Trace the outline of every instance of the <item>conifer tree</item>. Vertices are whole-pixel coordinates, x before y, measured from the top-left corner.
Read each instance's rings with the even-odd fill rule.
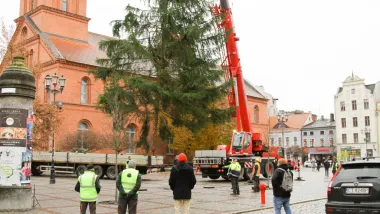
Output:
[[[215,29],[215,21],[205,0],[142,0],[143,7],[139,8],[128,5],[126,10],[125,20],[117,20],[113,22],[113,35],[118,38],[101,42],[99,47],[107,53],[107,59],[97,59],[101,67],[94,73],[96,77],[106,80],[116,72],[124,74],[123,83],[125,90],[133,91],[134,96],[129,105],[133,106],[134,111],[141,119],[143,126],[139,146],[149,150],[148,142],[146,137],[149,133],[148,129],[163,139],[168,139],[172,133],[170,127],[186,127],[194,133],[209,124],[221,123],[230,120],[231,108],[220,108],[216,103],[225,98],[231,83],[223,81],[223,71],[217,68],[220,61],[220,49],[224,43],[224,37]]]

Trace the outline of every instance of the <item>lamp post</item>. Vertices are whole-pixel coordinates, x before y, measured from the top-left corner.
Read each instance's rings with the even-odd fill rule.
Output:
[[[365,139],[366,147],[366,159],[368,159],[368,149],[367,145],[369,140],[370,142],[370,137],[368,137],[370,132],[371,132],[371,129],[368,127],[364,127],[366,128],[361,130],[362,134],[366,135],[365,136],[364,141]]]
[[[289,121],[288,120],[288,115],[279,115],[281,114],[277,115],[278,122],[279,122],[282,129],[282,137],[284,144],[284,158],[287,159],[286,143],[284,135],[284,129],[286,126],[285,127],[285,122]]]
[[[59,109],[62,108],[62,102],[58,102],[56,105],[56,94],[58,93],[62,93],[65,86],[66,79],[65,79],[63,75],[60,78],[56,73],[52,76],[48,75],[46,75],[45,80],[45,88],[48,94],[48,101],[50,105],[50,93],[53,93],[53,105],[58,107]],[[52,138],[52,152],[50,180],[50,184],[55,184],[55,176],[54,159],[55,141],[54,143],[55,137],[54,131],[53,129]],[[59,87],[56,86],[60,85],[59,86]]]

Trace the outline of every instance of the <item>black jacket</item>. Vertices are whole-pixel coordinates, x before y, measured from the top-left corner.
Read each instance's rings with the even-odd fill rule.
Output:
[[[290,192],[286,192],[285,190],[281,188],[282,180],[283,182],[283,177],[285,172],[278,168],[281,168],[285,170],[288,170],[288,165],[286,164],[282,164],[284,165],[281,165],[274,171],[272,179],[273,193],[273,195],[277,197],[288,198],[292,195],[291,194]],[[293,179],[293,174],[290,170],[292,177]]]
[[[189,164],[185,163],[179,163],[171,169],[171,172],[169,180],[169,185],[171,189],[173,192],[173,198],[176,199],[191,199],[191,191],[194,187],[196,183],[196,180],[193,169]]]
[[[95,187],[98,194],[100,193],[101,188],[99,180],[99,176],[98,175],[95,181]],[[75,187],[75,191],[78,192],[80,192],[80,182],[78,181]]]

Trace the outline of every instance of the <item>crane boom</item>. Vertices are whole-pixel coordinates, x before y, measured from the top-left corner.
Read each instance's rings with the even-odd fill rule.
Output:
[[[226,35],[226,57],[222,61],[222,68],[226,68],[226,73],[225,75],[227,80],[232,79],[234,83],[234,85],[229,95],[229,102],[231,106],[236,106],[236,117],[237,131],[233,134],[229,155],[246,155],[251,154],[254,152],[262,153],[263,149],[262,147],[261,134],[259,133],[254,133],[250,119],[247,106],[247,98],[245,93],[243,73],[241,68],[240,59],[237,46],[237,42],[239,39],[236,35],[233,21],[232,12],[228,0],[220,0],[219,8],[216,4],[214,7],[214,15],[222,17],[222,21],[219,27],[223,28]]]

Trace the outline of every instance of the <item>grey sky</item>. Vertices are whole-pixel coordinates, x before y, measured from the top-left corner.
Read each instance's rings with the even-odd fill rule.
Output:
[[[380,0],[284,0],[232,0],[237,35],[240,39],[239,46],[244,76],[252,83],[258,85],[264,85],[267,92],[279,99],[279,108],[287,110],[299,109],[327,116],[330,112],[334,112],[333,99],[337,89],[345,78],[351,74],[352,70],[359,76],[366,79],[366,85],[379,81],[380,61]],[[98,0],[88,0],[88,11],[87,16],[91,18],[89,30],[100,34],[111,35],[111,27],[109,23],[113,20],[124,18],[123,8],[130,2],[138,3],[138,0],[114,0],[110,1]],[[3,16],[7,23],[11,23],[19,15],[19,0],[0,0],[0,16]]]

